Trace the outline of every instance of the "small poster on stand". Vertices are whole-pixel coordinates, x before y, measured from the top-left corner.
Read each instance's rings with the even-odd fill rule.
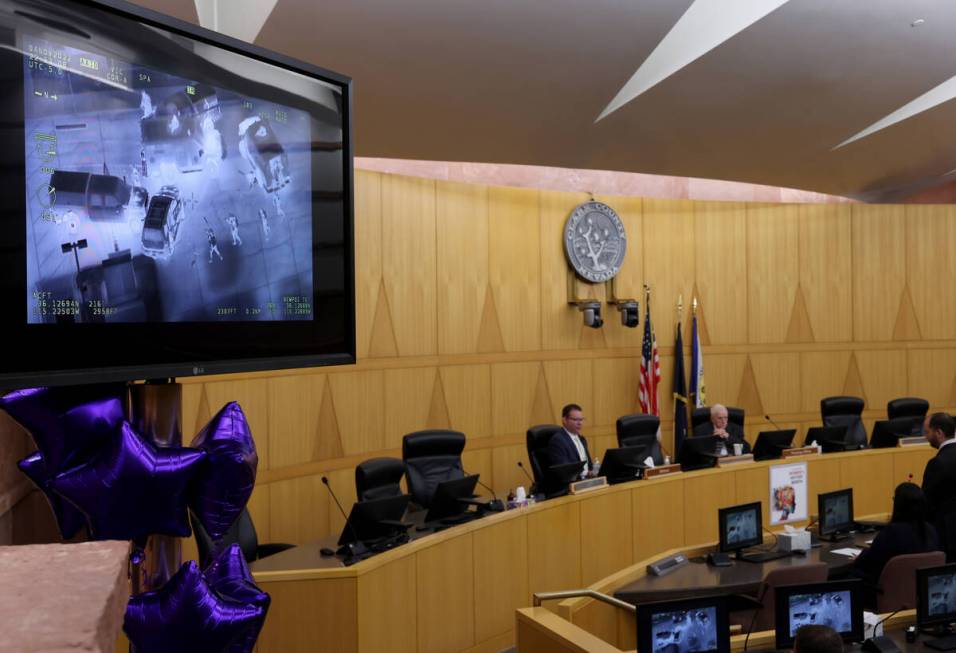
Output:
[[[771,525],[775,525],[802,521],[808,519],[807,488],[807,462],[779,465],[770,467],[770,491],[769,500]]]

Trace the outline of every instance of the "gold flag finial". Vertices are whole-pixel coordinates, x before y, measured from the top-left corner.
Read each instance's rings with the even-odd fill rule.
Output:
[[[683,305],[683,297],[681,292],[678,298],[676,310],[677,310],[677,324],[681,323],[682,319]]]
[[[698,303],[696,296],[694,296],[692,302],[692,311],[694,316],[696,316],[696,314]]]

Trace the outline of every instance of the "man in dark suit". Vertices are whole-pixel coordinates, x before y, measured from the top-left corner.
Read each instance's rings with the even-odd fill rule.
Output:
[[[718,455],[733,455],[733,444],[742,444],[742,454],[750,453],[751,449],[744,437],[742,430],[739,425],[730,423],[727,408],[720,404],[714,404],[710,409],[710,423],[702,424],[694,429],[694,436],[714,436],[718,438]]]
[[[571,463],[581,461],[585,464],[582,470],[582,478],[587,475],[591,467],[591,462],[586,439],[580,432],[584,422],[583,409],[576,404],[567,404],[562,410],[562,423],[563,429],[551,437],[548,446],[549,463],[551,466]]]
[[[947,413],[937,412],[927,417],[924,423],[924,432],[926,440],[939,452],[927,462],[923,475],[922,488],[926,498],[928,510],[928,520],[936,526],[940,539],[949,560],[956,556],[956,445],[956,438],[956,420]]]

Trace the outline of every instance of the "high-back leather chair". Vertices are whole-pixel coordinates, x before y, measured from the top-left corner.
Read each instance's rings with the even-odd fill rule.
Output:
[[[623,416],[617,419],[616,424],[618,447],[635,447],[651,446],[651,453],[655,465],[663,465],[663,454],[657,436],[659,429],[660,421],[659,416],[643,414],[633,414]]]
[[[355,467],[355,474],[356,496],[359,501],[371,500],[404,495],[400,485],[401,479],[405,473],[405,463],[400,459],[388,457],[368,459]]]
[[[899,555],[892,558],[887,562],[880,576],[876,607],[879,614],[905,609],[916,609],[916,569],[944,565],[946,561],[945,553],[938,551],[922,553]]]
[[[244,508],[237,519],[230,528],[218,542],[213,540],[208,534],[200,522],[190,510],[189,515],[196,541],[200,566],[205,567],[216,553],[227,548],[234,543],[238,543],[245,559],[248,563],[296,547],[292,544],[282,543],[271,543],[259,544],[255,528],[248,510]]]
[[[846,396],[834,396],[821,399],[820,403],[823,426],[828,427],[846,426],[846,433],[843,443],[847,449],[856,449],[865,447],[867,443],[867,437],[861,417],[864,406],[864,400],[858,397]]]
[[[891,400],[887,404],[887,413],[888,419],[907,418],[912,418],[911,435],[921,435],[923,431],[922,426],[929,409],[929,402],[924,399],[912,397],[904,397]]]
[[[423,508],[429,508],[437,487],[442,482],[464,477],[461,455],[465,445],[465,436],[462,432],[447,430],[424,430],[405,435],[403,439],[402,452],[409,491],[414,501]]]
[[[754,624],[751,632],[758,632],[774,629],[775,615],[775,596],[777,587],[785,585],[812,583],[821,583],[827,581],[828,569],[827,564],[822,562],[796,566],[779,568],[770,571],[764,578],[757,596],[758,607],[756,613],[753,617]]]
[[[528,429],[526,435],[526,443],[528,456],[536,488],[540,488],[543,484],[546,472],[550,464],[548,452],[548,446],[552,437],[561,431],[562,426],[547,424],[533,426]]]
[[[691,432],[695,435],[700,434],[697,427],[702,427],[710,423],[710,407],[706,406],[693,409],[691,415]],[[741,408],[728,406],[728,423],[738,426],[742,436],[744,430],[745,410]]]

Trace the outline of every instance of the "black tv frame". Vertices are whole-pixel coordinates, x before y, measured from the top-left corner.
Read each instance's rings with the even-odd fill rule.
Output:
[[[821,538],[829,537],[834,542],[838,540],[841,534],[846,534],[853,530],[857,526],[854,520],[853,493],[852,487],[839,490],[818,494],[818,526],[819,534]],[[839,496],[846,496],[848,500],[849,520],[846,524],[831,525],[825,523],[825,514],[826,503],[830,500]]]
[[[716,649],[701,649],[699,653],[730,653],[729,611],[727,597],[718,595],[639,604],[636,609],[637,653],[653,653],[655,649],[653,639],[652,619],[654,614],[686,611],[688,615],[693,614],[702,609],[714,607],[716,611],[715,623],[717,643]]]
[[[796,434],[796,429],[779,429],[770,431],[763,431],[759,433],[752,451],[755,461],[777,459],[781,457],[783,450],[791,448]]]
[[[930,632],[934,634],[947,634],[952,632],[950,625],[956,622],[956,612],[950,612],[930,616],[929,611],[928,598],[928,582],[931,576],[947,576],[956,577],[956,563],[951,563],[946,565],[916,569],[917,625],[920,630]],[[956,581],[953,588],[956,592]]]
[[[0,390],[42,385],[63,385],[183,377],[349,364],[356,362],[355,305],[353,88],[349,77],[121,0],[56,0],[59,7],[104,12],[257,61],[320,80],[339,87],[341,94],[339,113],[342,123],[342,222],[327,227],[342,244],[342,286],[326,297],[318,286],[313,284],[313,320],[86,324],[28,324],[26,318],[28,308],[25,302],[22,319],[17,308],[7,325],[14,352],[0,370]],[[0,147],[9,152],[0,163],[9,189],[0,217],[0,235],[6,243],[25,243],[25,210],[23,74],[21,64],[20,85],[0,67],[0,89],[7,90],[4,111],[12,126],[0,133]],[[27,293],[25,254],[8,252],[0,264],[0,293],[23,300]],[[72,354],[82,347],[61,348],[46,355],[43,345],[67,340],[74,343],[88,342],[95,337],[95,352],[109,351],[105,343],[127,343],[124,357],[100,364],[95,353]],[[319,331],[319,302],[328,297],[341,304],[334,315],[342,320],[343,329],[328,337]],[[84,34],[83,25],[75,26],[51,16],[43,16],[39,6],[34,13],[47,21],[46,26],[70,35]],[[315,268],[318,226],[313,218],[313,280],[320,272]],[[242,78],[230,70],[221,75]],[[23,3],[11,0],[9,6],[18,7]],[[136,353],[142,357],[126,363]],[[317,190],[313,187],[313,208]]]
[[[760,501],[728,507],[718,509],[718,521],[719,541],[718,550],[723,553],[734,552],[739,556],[743,550],[763,543],[762,503]],[[756,512],[757,522],[756,536],[750,540],[731,544],[727,540],[727,521],[729,516],[733,514],[752,511]]]
[[[790,596],[816,593],[849,591],[851,595],[851,630],[839,632],[844,642],[858,642],[863,641],[864,630],[862,597],[863,583],[860,579],[831,581],[821,583],[801,584],[779,586],[775,588],[775,630],[776,640],[775,645],[778,650],[792,649],[795,636],[790,636],[789,600]]]

